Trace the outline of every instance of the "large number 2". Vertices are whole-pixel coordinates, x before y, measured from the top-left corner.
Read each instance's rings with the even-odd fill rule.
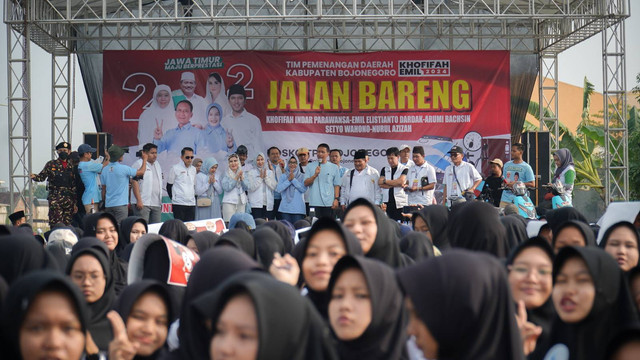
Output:
[[[227,71],[227,77],[238,79],[233,83],[241,84],[244,86],[246,94],[247,94],[246,99],[254,99],[254,92],[253,88],[249,86],[253,80],[253,73],[252,68],[245,64],[233,64]],[[244,81],[246,77],[247,81],[245,83]]]
[[[141,112],[139,109],[143,111],[149,107],[153,100],[153,92],[158,84],[155,78],[151,74],[138,72],[130,75],[125,79],[122,85],[123,90],[135,93],[139,93],[122,111],[122,121],[138,121]],[[152,89],[150,93],[146,92],[148,88]],[[136,103],[139,107],[133,107]]]

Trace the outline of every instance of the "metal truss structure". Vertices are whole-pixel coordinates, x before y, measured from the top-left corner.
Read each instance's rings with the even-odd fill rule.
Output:
[[[10,50],[27,48],[32,41],[53,55],[52,104],[53,143],[64,137],[68,138],[71,132],[69,62],[73,53],[97,54],[107,50],[253,50],[354,52],[396,50],[509,50],[513,54],[537,54],[540,60],[540,76],[552,79],[553,87],[546,86],[540,80],[541,126],[557,135],[557,54],[598,33],[603,33],[603,70],[605,81],[605,102],[617,109],[624,109],[624,19],[629,16],[629,0],[5,0],[5,22],[8,27],[8,72],[15,77],[9,84],[10,189],[31,197],[28,175],[31,171],[29,67],[29,53]],[[607,134],[613,147],[607,149],[607,200],[625,200],[628,196],[627,136],[625,111],[604,118]],[[558,149],[556,136],[551,148]],[[546,107],[552,115],[544,116]]]

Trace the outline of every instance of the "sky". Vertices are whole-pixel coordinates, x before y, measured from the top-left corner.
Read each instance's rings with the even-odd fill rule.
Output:
[[[33,172],[38,173],[47,161],[51,159],[51,72],[51,56],[36,45],[32,45],[31,53],[32,97],[32,162]],[[598,34],[559,54],[558,64],[559,81],[582,87],[585,75],[594,85],[597,92],[603,91],[602,57],[602,36]],[[83,132],[96,132],[93,122],[79,68],[76,60],[75,65],[75,100],[72,104],[72,135],[71,144],[74,149],[83,142]],[[8,130],[8,105],[7,70],[0,70],[0,135],[0,164],[7,164],[0,167],[0,181],[5,181],[2,187],[8,186],[9,174],[8,158],[9,146],[7,134]],[[640,41],[631,41],[635,34],[640,34],[640,15],[634,15],[632,8],[632,16],[626,20],[625,28],[626,34],[626,68],[627,90],[632,89],[636,84],[635,77],[640,71]],[[0,69],[7,69],[6,51],[7,47],[6,25],[2,24],[0,28],[0,49],[3,49],[0,56]],[[4,16],[4,9],[0,6],[0,19]]]

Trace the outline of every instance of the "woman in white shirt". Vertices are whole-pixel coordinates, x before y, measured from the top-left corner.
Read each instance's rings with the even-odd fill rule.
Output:
[[[216,172],[218,167],[218,163],[216,159],[212,157],[205,159],[201,167],[200,171],[196,176],[196,183],[195,190],[198,201],[196,211],[196,220],[202,220],[222,217],[220,197],[223,193],[220,180],[216,176]]]
[[[263,153],[259,153],[256,158],[255,163],[256,166],[251,170],[249,172],[250,183],[248,191],[248,199],[252,209],[251,212],[254,219],[260,218],[267,219],[267,214],[273,210],[274,198],[274,193],[277,183],[272,171],[265,163],[265,157]]]
[[[245,191],[248,189],[249,183],[248,179],[242,171],[238,155],[234,153],[228,156],[228,168],[222,180],[222,186],[224,193],[222,203],[222,212],[224,221],[229,222],[233,214],[245,212],[245,207],[248,201]]]

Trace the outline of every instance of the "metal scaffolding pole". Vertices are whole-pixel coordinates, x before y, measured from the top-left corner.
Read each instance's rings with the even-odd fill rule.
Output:
[[[9,181],[10,201],[11,211],[15,211],[21,200],[24,205],[25,214],[28,221],[32,221],[33,209],[33,189],[30,177],[32,167],[31,156],[31,102],[30,79],[30,33],[31,27],[28,20],[28,1],[24,10],[25,22],[21,32],[15,31],[11,26],[7,25],[7,60],[8,74],[7,78],[8,94],[8,143],[10,176]]]
[[[51,135],[52,151],[55,152],[53,148],[59,143],[64,141],[71,142],[71,119],[70,115],[71,97],[71,57],[70,53],[64,51],[59,54],[54,53],[52,56],[52,70],[51,107],[52,131]],[[55,153],[52,153],[52,158],[56,158]]]
[[[627,201],[629,197],[628,141],[627,121],[628,113],[626,98],[625,32],[624,21],[615,21],[613,17],[610,23],[604,23],[602,34],[603,86],[605,145],[604,153],[605,193],[605,204],[615,201]],[[607,5],[609,14],[623,14],[627,12],[626,1],[610,0]]]
[[[549,138],[551,154],[558,150],[559,146],[558,106],[558,62],[557,53],[548,53],[543,51],[539,57],[539,78],[538,85],[540,104],[539,108],[540,130],[548,130],[550,134]],[[553,173],[553,168],[555,165],[552,160],[550,163],[550,173]]]

